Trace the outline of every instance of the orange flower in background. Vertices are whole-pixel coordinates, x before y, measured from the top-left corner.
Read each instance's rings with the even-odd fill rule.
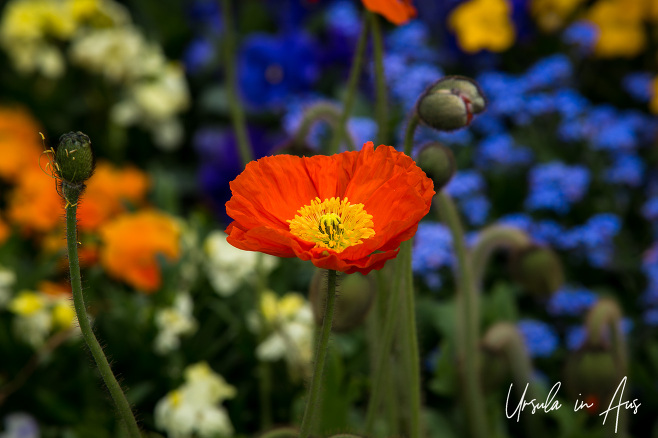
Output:
[[[142,203],[149,186],[149,180],[147,175],[138,169],[133,167],[118,168],[106,162],[99,162],[93,175],[86,183],[87,187],[78,206],[78,223],[80,230],[85,231],[96,230],[106,221],[125,210],[125,202],[136,204]]]
[[[43,150],[43,146],[39,135],[40,127],[34,118],[25,109],[10,107],[0,107],[0,158],[0,178],[13,181],[17,178],[20,170],[30,167],[35,167]]]
[[[60,282],[60,283],[49,281],[42,281],[38,284],[37,288],[39,291],[49,296],[53,297],[68,296],[72,296],[71,287],[69,283]]]
[[[16,185],[8,194],[7,219],[12,223],[18,225],[22,232],[26,234],[47,232],[53,230],[62,221],[63,203],[56,189],[56,182],[52,177],[44,173],[34,160],[31,166],[26,166],[21,172]]]
[[[387,260],[397,257],[400,243],[413,237],[421,218],[428,213],[434,193],[433,183],[411,158],[389,146],[382,145],[375,149],[372,142],[367,142],[360,152],[346,152],[331,156],[300,157],[285,155],[266,157],[248,164],[243,172],[231,183],[232,198],[226,203],[227,213],[234,220],[227,228],[228,242],[240,249],[261,252],[281,257],[298,257],[303,260],[311,260],[315,266],[349,273],[358,272],[365,274],[374,269],[381,269]]]
[[[104,244],[100,253],[101,263],[108,273],[116,278],[124,281],[135,288],[151,294],[161,287],[161,275],[157,257],[160,253],[170,260],[178,259],[180,250],[179,246],[180,228],[178,224],[172,217],[160,212],[149,210],[145,210],[134,214],[123,214],[102,226],[100,232]]]
[[[387,20],[396,25],[400,25],[405,23],[416,16],[417,12],[415,8],[412,5],[411,0],[362,0],[364,7],[370,11],[384,16]]]

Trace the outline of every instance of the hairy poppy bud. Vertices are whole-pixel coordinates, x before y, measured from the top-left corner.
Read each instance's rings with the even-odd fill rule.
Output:
[[[336,332],[345,332],[357,327],[363,322],[373,302],[375,288],[372,279],[359,273],[349,274],[338,273],[338,282],[340,286],[338,290],[332,330]],[[317,325],[322,324],[327,292],[327,283],[324,270],[318,269],[311,282],[309,297]]]
[[[58,176],[64,181],[74,184],[82,183],[91,177],[94,170],[95,163],[91,147],[91,142],[88,136],[83,133],[79,132],[70,132],[61,136],[55,154],[55,162]]]
[[[539,297],[546,297],[551,295],[563,285],[564,279],[564,275],[561,262],[557,256],[550,248],[535,245],[531,245],[514,253],[511,260],[511,266],[512,274],[521,285],[532,294]]]
[[[430,142],[423,146],[417,156],[416,162],[421,168],[434,182],[434,188],[437,192],[447,185],[454,175],[456,171],[456,162],[453,152],[445,146],[437,142]]]
[[[439,80],[427,89],[419,99],[417,105],[417,114],[421,121],[429,126],[441,131],[450,131],[462,128],[470,124],[474,114],[480,114],[486,107],[486,101],[482,92],[477,83],[469,78],[458,76],[449,76]]]

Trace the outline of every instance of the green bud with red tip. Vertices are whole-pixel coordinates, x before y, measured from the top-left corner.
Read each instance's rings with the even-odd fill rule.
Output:
[[[470,124],[474,115],[483,112],[486,107],[486,100],[478,84],[472,79],[460,76],[449,76],[441,79],[428,88],[418,100],[416,108],[417,114],[421,121],[432,128],[442,131],[451,131],[462,128]]]

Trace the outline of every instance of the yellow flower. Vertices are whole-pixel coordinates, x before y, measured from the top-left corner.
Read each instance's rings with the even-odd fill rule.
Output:
[[[269,323],[273,323],[285,321],[292,319],[305,305],[305,300],[300,294],[294,293],[288,293],[279,299],[273,291],[268,290],[263,293],[261,297],[261,311],[265,319]]]
[[[633,57],[639,54],[644,50],[646,43],[646,36],[643,22],[646,10],[644,0],[601,0],[593,5],[589,10],[585,18],[594,23],[599,29],[599,36],[595,49],[595,54],[600,57],[608,58],[617,57]]]
[[[552,32],[561,29],[579,6],[587,0],[533,0],[530,7],[531,13],[535,18],[540,28],[547,32]]]
[[[147,210],[132,214],[124,214],[102,226],[100,232],[104,245],[101,250],[101,263],[110,275],[122,280],[134,287],[148,293],[156,292],[161,284],[161,275],[157,257],[160,253],[170,260],[178,259],[180,250],[179,244],[180,228],[177,222],[169,216],[160,212]]]
[[[515,30],[511,17],[511,8],[506,0],[469,0],[456,7],[451,13],[448,19],[448,25],[456,34],[458,44],[462,50],[468,53],[475,53],[484,49],[496,52],[501,52],[511,47],[515,39]]]
[[[76,317],[72,302],[67,299],[58,299],[54,305],[52,309],[52,318],[54,326],[59,329],[63,330],[73,327]]]
[[[46,306],[46,301],[43,295],[39,293],[25,290],[20,292],[18,295],[11,300],[8,306],[9,310],[20,316],[29,316],[38,312]]]

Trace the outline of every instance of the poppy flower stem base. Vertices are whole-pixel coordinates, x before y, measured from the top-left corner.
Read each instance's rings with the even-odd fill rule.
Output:
[[[340,119],[331,139],[327,153],[328,155],[332,155],[338,153],[339,147],[345,133],[347,121],[351,112],[357,92],[358,81],[360,76],[363,64],[370,20],[363,20],[356,50],[349,75],[348,84],[343,103],[343,109]]]
[[[403,331],[405,338],[402,343],[404,350],[403,355],[407,363],[410,400],[409,423],[409,438],[418,438],[421,436],[420,431],[421,393],[419,352],[416,326],[415,307],[415,300],[413,284],[412,261],[412,241],[407,241],[402,244],[401,252],[403,252],[402,257],[404,280],[405,287],[404,292],[405,301],[404,306],[405,317],[402,319],[404,324]]]
[[[457,258],[457,265],[455,274],[458,293],[457,298],[457,316],[456,320],[457,354],[459,365],[463,372],[461,379],[464,389],[464,405],[467,412],[472,438],[485,438],[491,435],[487,424],[485,400],[482,390],[481,377],[479,306],[479,301],[472,264],[464,242],[464,233],[457,209],[451,197],[443,191],[436,196],[438,202],[437,206],[441,219],[450,229]]]
[[[141,438],[141,434],[127,399],[113,373],[106,357],[99,343],[94,334],[87,315],[82,292],[81,277],[77,245],[77,198],[72,205],[70,199],[66,208],[66,232],[71,284],[75,311],[83,337],[92,354],[101,375],[116,405],[119,414],[128,432],[129,438]]]
[[[308,438],[311,432],[313,422],[320,403],[320,396],[323,377],[323,372],[327,353],[330,334],[333,321],[336,297],[336,286],[337,272],[334,270],[328,270],[328,278],[327,297],[324,312],[323,322],[319,334],[319,338],[316,343],[317,345],[313,361],[313,369],[305,408],[300,430],[299,438]]]

